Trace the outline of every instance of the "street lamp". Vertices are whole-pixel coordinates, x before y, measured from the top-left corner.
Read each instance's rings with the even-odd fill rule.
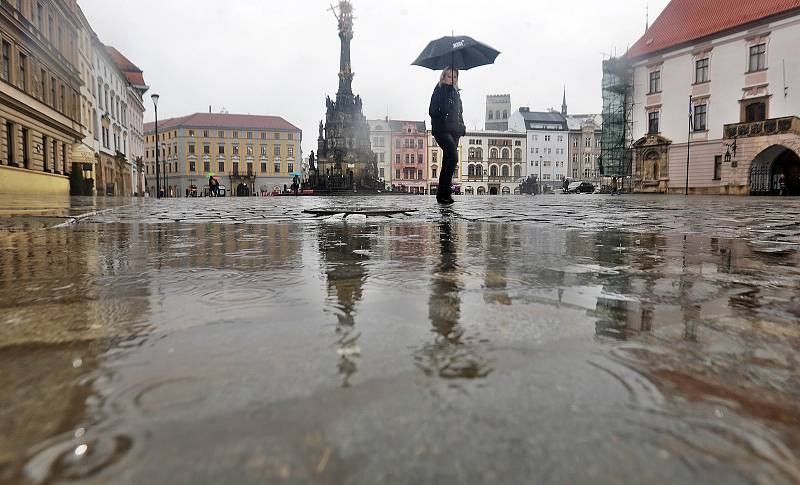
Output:
[[[539,176],[538,180],[539,184],[539,195],[542,195],[542,174],[543,156],[540,155],[539,168]]]
[[[155,94],[150,95],[154,105],[155,115],[155,154],[156,152],[155,161],[155,170],[157,186],[157,190],[156,197],[161,198],[160,183],[159,156],[159,144],[158,125],[157,104],[158,106],[159,95],[154,93]]]

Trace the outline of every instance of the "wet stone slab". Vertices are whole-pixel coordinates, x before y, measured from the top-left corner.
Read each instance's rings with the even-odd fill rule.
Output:
[[[453,207],[440,208],[432,197],[195,199],[135,200],[114,208],[78,200],[64,210],[85,214],[68,224],[43,223],[0,233],[0,483],[193,483],[554,483],[798,483],[800,474],[800,200],[776,199],[547,196],[462,198]]]

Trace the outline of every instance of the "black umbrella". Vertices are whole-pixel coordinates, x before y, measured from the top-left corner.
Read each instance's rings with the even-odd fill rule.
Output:
[[[420,55],[412,64],[436,70],[452,67],[459,70],[466,70],[493,63],[500,52],[487,45],[467,36],[447,36],[430,42]]]

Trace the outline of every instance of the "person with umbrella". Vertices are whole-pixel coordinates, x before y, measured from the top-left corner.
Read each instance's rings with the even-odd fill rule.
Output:
[[[458,87],[458,70],[448,67],[443,70],[439,81],[434,89],[431,99],[429,110],[432,133],[437,143],[443,151],[442,167],[440,173],[437,195],[437,202],[444,204],[452,204],[452,178],[458,162],[458,147],[459,139],[467,133],[463,118],[463,109]]]
[[[432,134],[444,153],[437,192],[437,201],[442,204],[452,204],[452,180],[458,161],[458,141],[467,132],[463,118],[463,110],[458,85],[459,70],[465,70],[484,65],[492,64],[500,53],[487,45],[466,36],[450,36],[431,41],[413,64],[435,70],[443,69],[438,83],[433,92],[429,109]]]

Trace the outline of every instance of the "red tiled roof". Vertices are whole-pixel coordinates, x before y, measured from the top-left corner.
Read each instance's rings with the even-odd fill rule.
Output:
[[[759,0],[753,1],[731,0],[672,0],[644,35],[626,52],[626,57],[633,59],[667,49],[679,46],[685,43],[741,27],[756,21],[800,8],[800,0]]]
[[[258,130],[272,130],[301,131],[297,127],[280,117],[271,116],[233,114],[203,113],[196,113],[191,115],[163,120],[159,120],[159,131],[181,126],[196,128],[236,128]],[[149,133],[154,132],[154,122],[144,124],[144,132]]]
[[[143,71],[134,64],[116,49],[112,46],[105,46],[106,51],[129,82],[134,86],[146,86],[143,76]]]

